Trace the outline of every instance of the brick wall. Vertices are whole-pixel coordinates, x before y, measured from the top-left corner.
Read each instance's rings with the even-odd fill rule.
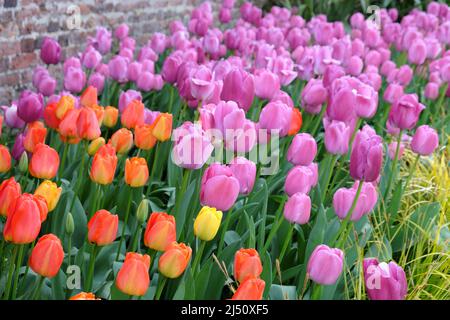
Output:
[[[30,88],[32,73],[35,66],[41,63],[39,56],[39,47],[44,36],[51,36],[57,39],[63,48],[62,59],[81,51],[84,47],[87,36],[95,34],[95,27],[102,25],[108,26],[110,30],[120,23],[125,22],[130,25],[130,35],[136,38],[138,46],[146,43],[151,33],[157,31],[167,31],[168,23],[174,19],[182,19],[185,23],[189,18],[192,8],[204,0],[71,0],[0,0],[0,105],[9,105],[12,100],[17,98],[20,91],[25,88]],[[70,30],[67,23],[74,20],[70,13],[74,5],[78,6],[80,13],[81,28]],[[50,66],[50,73],[60,79],[61,73],[61,65]],[[210,0],[216,12],[221,0]]]

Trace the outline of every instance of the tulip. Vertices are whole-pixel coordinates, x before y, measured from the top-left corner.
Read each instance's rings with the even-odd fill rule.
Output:
[[[125,166],[125,182],[132,187],[140,187],[144,186],[147,182],[149,174],[147,163],[144,158],[134,157],[130,159],[126,159]]]
[[[427,156],[431,155],[438,146],[439,142],[439,137],[436,130],[426,125],[423,125],[418,127],[411,141],[411,147],[412,151],[418,154],[423,156]]]
[[[336,214],[340,219],[345,219],[351,208],[357,192],[358,191],[354,189],[341,188],[336,191],[333,197],[333,207]],[[357,199],[356,205],[354,209],[351,214],[350,221],[356,221],[360,220],[362,216],[368,212],[365,211],[366,207],[366,195],[362,192]]]
[[[240,283],[252,278],[259,278],[259,277],[263,270],[260,258],[258,252],[254,249],[241,249],[236,252],[234,262],[234,278]]]
[[[61,267],[62,263],[64,259],[64,253],[63,248],[61,242],[59,238],[53,234],[46,234],[39,239],[36,245],[33,249],[31,255],[29,259],[29,264],[31,269],[38,274],[44,277],[51,278],[55,277],[58,273]]]
[[[110,213],[106,210],[98,210],[89,221],[87,226],[88,228],[88,239],[90,243],[93,243],[98,246],[102,246],[107,245],[113,243],[117,236],[118,226],[118,216]]]
[[[119,154],[126,154],[132,148],[133,144],[133,135],[131,131],[125,128],[122,128],[117,131],[112,135],[110,141],[109,139],[109,144],[110,144],[114,147],[115,151]]]
[[[82,106],[90,108],[98,104],[98,95],[96,87],[90,86],[86,88],[80,97],[80,103]]]
[[[364,206],[364,214],[368,214],[369,213],[374,209],[376,204],[378,200],[378,192],[376,188],[376,182],[364,182],[362,187],[361,190],[361,195],[365,197]],[[357,190],[359,186],[360,181],[355,181],[355,182],[352,188],[355,190]]]
[[[113,79],[120,83],[123,83],[127,81],[127,73],[128,63],[127,58],[117,55],[109,61],[108,66],[109,70],[109,74],[111,77]]]
[[[205,66],[201,65],[193,70],[192,74],[190,78],[190,85],[191,93],[192,97],[196,99],[201,101],[208,97],[211,93],[213,89],[212,74],[211,70]]]
[[[204,206],[200,211],[197,216],[194,222],[194,233],[200,240],[207,241],[211,241],[216,235],[220,226],[222,218],[222,212],[213,207]]]
[[[13,104],[13,105],[6,109],[4,113],[5,119],[5,123],[8,127],[15,128],[22,128],[25,126],[25,122],[18,116],[17,107],[17,105]]]
[[[43,62],[49,65],[50,64],[58,64],[60,60],[61,54],[61,48],[58,42],[54,39],[49,37],[45,37],[41,44],[40,57]]]
[[[86,79],[86,75],[82,69],[81,68],[69,67],[65,73],[64,74],[64,88],[69,91],[73,93],[77,93],[81,92],[85,85]]]
[[[141,101],[142,99],[141,93],[137,91],[133,90],[128,90],[126,91],[122,91],[119,97],[119,103],[118,107],[121,114],[127,106],[134,100],[138,100]]]
[[[148,124],[143,124],[145,125],[140,125],[135,127],[134,142],[137,148],[144,150],[148,150],[152,149],[155,145],[157,141],[157,139],[152,135],[153,126]]]
[[[287,154],[287,160],[293,164],[296,165],[308,166],[313,160],[316,155],[317,151],[317,145],[315,140],[310,134],[306,133],[302,133],[296,135],[292,141],[291,145],[289,147]]]
[[[99,121],[94,110],[86,107],[79,108],[79,114],[77,120],[77,134],[79,138],[87,140],[93,140],[100,137],[101,133]]]
[[[238,68],[235,68],[228,73],[225,77],[223,82],[223,86],[221,95],[221,99],[225,101],[229,101],[231,100],[236,102],[238,106],[246,111],[251,107],[253,100],[255,92],[254,85],[254,81],[251,75],[242,70]]]
[[[46,201],[47,206],[49,212],[54,210],[59,200],[62,190],[62,188],[57,186],[57,184],[49,180],[44,180],[37,188],[34,193],[36,195],[42,196]]]
[[[147,224],[144,236],[144,244],[148,247],[154,250],[161,251],[166,251],[168,247],[172,242],[176,241],[176,227],[175,220],[174,216],[169,215],[163,212],[155,212],[151,214]]]
[[[110,144],[106,144],[99,149],[95,155],[93,159],[91,168],[90,172],[90,176],[93,181],[99,184],[103,184],[104,185],[112,183],[115,173],[118,161],[114,147]]]
[[[68,143],[75,144],[79,143],[80,137],[78,136],[79,132],[77,125],[78,120],[80,113],[80,109],[71,109],[66,113],[64,117],[59,124],[58,130],[63,141]]]
[[[411,44],[409,48],[408,49],[408,61],[413,64],[418,65],[420,65],[424,63],[427,57],[427,46],[425,42],[421,39],[420,38],[416,38]]]
[[[326,102],[328,94],[327,91],[322,82],[322,80],[311,78],[306,85],[301,94],[302,101],[302,105],[308,113],[319,114],[321,110],[323,104]]]
[[[105,81],[105,76],[98,72],[96,72],[91,75],[90,76],[88,80],[88,85],[93,87],[97,89],[97,91],[99,94],[103,92]]]
[[[0,185],[0,215],[7,216],[9,206],[14,203],[17,198],[21,195],[21,187],[19,183],[15,181],[15,177],[12,177],[3,181]]]
[[[8,148],[3,145],[0,145],[0,173],[4,173],[10,170],[11,168],[11,155],[8,149]]]
[[[6,223],[3,230],[4,240],[19,244],[25,244],[33,242],[38,236],[41,226],[42,219],[41,215],[44,209],[37,198],[29,194],[22,194],[9,206]]]
[[[158,269],[161,274],[166,277],[172,279],[177,278],[183,273],[187,266],[190,260],[192,253],[192,249],[188,246],[182,243],[172,242],[166,249],[166,251],[160,256],[158,264]]]
[[[325,132],[324,141],[327,152],[334,154],[344,155],[348,152],[350,136],[351,132],[350,133],[350,128],[345,122],[333,120],[330,122],[326,121],[324,122]]]
[[[284,188],[288,196],[292,196],[298,192],[307,194],[316,181],[316,176],[312,168],[307,166],[296,166],[290,169],[286,177]]]
[[[324,285],[331,285],[335,283],[338,279],[342,272],[343,268],[344,253],[339,249],[335,248],[331,248],[325,245],[318,245],[314,250],[311,255],[308,262],[307,269],[307,273],[310,279],[319,284]]]
[[[58,171],[60,161],[58,153],[52,148],[44,144],[40,143],[35,148],[29,166],[29,170],[31,175],[39,179],[51,179],[55,177]]]
[[[124,39],[128,36],[129,30],[129,28],[127,24],[126,23],[122,23],[115,29],[114,33],[115,37],[116,37],[120,40]]]
[[[435,100],[438,98],[439,94],[439,86],[438,84],[433,82],[429,82],[425,87],[425,91],[424,94],[426,98],[431,100]]]
[[[236,157],[230,162],[229,167],[234,175],[237,179],[239,183],[240,188],[239,193],[245,195],[249,194],[253,189],[256,177],[256,164],[253,162],[243,157]]]
[[[40,79],[40,80],[37,87],[39,93],[40,93],[44,96],[48,97],[52,95],[55,91],[57,83],[56,81],[53,77],[49,76],[45,76]]]
[[[144,108],[145,108],[142,102],[138,100],[132,100],[127,106],[124,110],[121,116],[121,122],[123,126],[129,129],[134,129],[137,125],[141,125],[144,124]]]
[[[107,106],[106,108],[105,106],[105,112],[104,114],[103,123],[107,128],[111,128],[115,126],[117,122],[119,113],[119,110],[116,108],[111,106]]]
[[[162,141],[166,141],[171,137],[173,117],[172,114],[168,113],[160,113],[152,124],[153,130],[152,128],[152,133],[155,138],[159,141],[164,142]]]
[[[238,288],[234,294],[231,300],[262,300],[263,295],[265,286],[265,282],[260,279],[250,278],[240,284]]]
[[[92,293],[81,292],[71,297],[69,300],[101,300],[97,298],[96,298],[94,294]]]
[[[137,79],[136,84],[139,89],[143,91],[150,91],[155,88],[155,77],[151,72],[147,71],[142,71]]]
[[[106,143],[104,138],[103,137],[99,137],[99,138],[92,140],[88,147],[87,151],[90,156],[94,156],[100,148],[104,146]]]
[[[277,75],[268,70],[264,69],[260,69],[255,72],[254,81],[255,92],[256,96],[262,99],[271,100],[274,95],[280,90],[280,81]]]
[[[66,115],[69,111],[75,108],[75,98],[71,95],[62,95],[60,99],[58,100],[55,113],[56,117],[60,120],[62,120]]]
[[[16,138],[12,149],[11,152],[12,157],[17,161],[19,161],[23,153],[26,153],[24,147],[23,143],[24,139],[24,134],[19,134]]]
[[[39,94],[26,90],[20,94],[19,101],[17,107],[17,116],[27,123],[36,121],[40,119],[43,113],[44,104],[42,94]]]
[[[379,177],[383,159],[383,153],[382,138],[376,134],[372,128],[367,125],[357,132],[357,133],[354,141],[350,158],[350,174],[354,180],[363,180],[369,182],[374,181]]]
[[[291,120],[290,127],[288,133],[289,136],[292,136],[296,134],[300,131],[302,124],[302,115],[299,109],[295,108],[292,108],[291,116]]]
[[[309,196],[303,193],[296,193],[289,198],[285,205],[284,210],[284,216],[290,223],[304,224],[308,223],[310,217],[311,207],[311,200]]]
[[[60,118],[59,120],[56,115],[57,106],[57,102],[50,102],[52,103],[48,103],[44,110],[43,114],[43,118],[46,125],[51,128],[55,130],[57,130],[59,126],[60,122]]]
[[[117,275],[116,281],[116,285],[119,290],[126,294],[136,296],[143,296],[147,291],[150,284],[149,270],[150,266],[150,255],[143,255],[136,253],[132,252],[128,252],[126,255],[125,260],[122,266]]]
[[[261,111],[259,121],[259,127],[262,129],[267,129],[269,134],[273,130],[277,132],[278,131],[279,136],[282,137],[286,136],[289,132],[291,124],[292,116],[292,109],[284,103],[280,101],[272,101],[267,104]]]
[[[33,152],[36,145],[40,143],[45,143],[46,133],[47,135],[47,130],[42,122],[37,121],[29,124],[28,124],[24,140],[24,144],[25,150],[32,153]]]
[[[390,103],[394,103],[404,95],[404,89],[401,85],[394,83],[390,83],[386,88],[383,97],[384,100]]]
[[[392,141],[394,142],[389,143],[388,148],[388,155],[391,160],[394,160],[397,148],[398,142],[396,141]],[[398,155],[398,159],[401,159],[403,155],[405,147],[404,143],[400,143],[399,151]]]
[[[405,94],[393,103],[389,115],[389,119],[397,128],[402,129],[412,129],[416,124],[423,109],[426,107],[419,102],[416,94]]]
[[[200,198],[200,204],[214,207],[219,210],[226,211],[230,209],[234,204],[238,196],[240,189],[239,181],[233,174],[232,170],[225,166],[215,163],[208,167],[204,172],[201,183]]]
[[[180,167],[188,169],[199,169],[204,165],[210,156],[214,148],[206,134],[201,127],[190,122],[182,123],[184,124],[173,131],[173,139],[174,143],[171,155],[173,162]]]
[[[365,258],[363,264],[365,283],[367,294],[370,300],[404,300],[407,294],[407,279],[404,270],[393,261],[388,263],[384,262],[379,263],[379,261],[375,258]]]

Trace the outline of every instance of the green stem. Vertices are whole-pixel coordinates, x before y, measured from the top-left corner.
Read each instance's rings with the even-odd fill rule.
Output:
[[[99,248],[94,244],[93,243],[90,256],[90,260],[88,270],[88,274],[86,279],[85,288],[84,288],[86,292],[91,292],[92,290],[93,279],[95,266],[95,262],[96,256],[98,252],[97,248]]]
[[[137,249],[138,240],[140,237],[141,231],[140,226],[140,222],[138,221],[136,221],[136,225],[135,228],[131,242],[130,252],[135,252]]]
[[[218,254],[219,256],[222,251],[224,243],[225,234],[229,227],[233,210],[234,207],[232,207],[227,213],[224,224],[223,223],[222,230],[220,240],[218,248]]]
[[[272,227],[264,245],[262,252],[266,252],[271,243],[273,238],[281,225],[283,221],[283,218],[282,211],[284,207],[286,200],[286,195],[281,202],[275,214],[275,217],[274,226]]]
[[[292,237],[293,232],[295,224],[293,222],[291,225],[290,223],[289,229],[284,241],[281,252],[280,251],[279,260],[278,258],[280,265],[281,265],[289,243]]]
[[[416,167],[420,157],[420,154],[417,154],[413,163],[411,167],[410,168],[407,180],[406,181],[403,190],[404,191],[406,190],[414,174],[415,167]]]
[[[37,283],[35,286],[35,291],[34,289],[33,293],[31,297],[31,300],[37,300],[40,296],[40,294],[41,288],[45,278],[38,274]]]
[[[61,162],[61,165],[59,169],[58,178],[58,182],[60,182],[62,178],[64,171],[65,163],[66,161],[69,144],[70,143],[64,143],[64,149]]]
[[[315,121],[313,129],[311,131],[311,135],[314,136],[315,136],[317,130],[321,122],[325,112],[327,108],[325,104],[324,104],[321,109],[321,111],[317,118],[317,120]]]
[[[201,259],[201,257],[205,248],[206,242],[207,241],[204,241],[200,240],[200,246],[195,256],[194,262],[193,262],[192,266],[192,270],[194,275],[196,274],[196,270],[199,263]]]
[[[173,214],[177,219],[178,210],[187,187],[190,177],[191,170],[185,169],[184,168],[183,178],[181,186],[176,192],[176,201],[173,213]]]
[[[311,296],[311,300],[320,300],[322,292],[322,286],[319,284],[315,283],[313,289],[312,295]]]
[[[326,172],[326,177],[324,187],[322,191],[319,204],[322,204],[324,200],[326,197],[326,195],[331,178],[331,173],[332,173],[336,163],[337,159],[337,155],[331,155],[331,162],[329,168],[325,168]]]
[[[77,172],[80,172],[76,182],[74,193],[69,210],[69,212],[72,212],[73,207],[75,203],[75,201],[78,195],[79,189],[81,187],[81,183],[83,179],[85,167],[85,154],[84,154],[86,150],[85,140],[84,139],[81,143],[81,151],[82,157],[80,170]]]
[[[155,296],[155,300],[160,300],[161,295],[165,285],[167,281],[167,278],[160,274],[159,273],[160,278],[157,289]]]
[[[127,188],[128,197],[125,198],[128,200],[126,209],[125,213],[125,217],[121,233],[118,249],[115,260],[117,261],[119,257],[121,249],[122,243],[124,239],[126,228],[128,221],[130,208],[132,200],[132,196],[131,187],[127,186],[126,188]]]
[[[12,283],[13,277],[13,275],[15,267],[15,262],[17,257],[18,251],[18,247],[16,244],[13,249],[12,256],[11,256],[9,268],[7,281],[6,284],[6,288],[3,299],[8,301]]]
[[[71,264],[71,256],[72,240],[72,235],[69,235],[67,252],[68,256],[67,255],[68,261],[67,265],[70,266]]]
[[[391,169],[391,173],[388,178],[388,181],[386,187],[384,196],[384,200],[386,201],[388,196],[389,196],[392,183],[395,173],[399,156],[401,141],[403,133],[403,130],[400,130],[399,134],[398,134],[396,150]]]
[[[24,248],[27,246],[24,244],[20,245],[19,246],[19,250],[18,257],[16,265],[16,270],[15,274],[14,283],[12,291],[12,300],[16,300],[18,281],[19,280],[20,268],[22,263],[24,251]]]

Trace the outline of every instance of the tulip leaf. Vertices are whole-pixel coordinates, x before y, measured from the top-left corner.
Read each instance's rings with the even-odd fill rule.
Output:
[[[270,288],[269,296],[270,300],[297,300],[296,297],[296,287],[294,286],[285,286],[276,284],[272,284]]]

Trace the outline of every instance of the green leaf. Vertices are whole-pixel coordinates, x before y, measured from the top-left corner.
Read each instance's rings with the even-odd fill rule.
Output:
[[[270,288],[269,298],[272,300],[297,300],[296,295],[296,287],[294,286],[284,286],[276,284],[272,284]]]

